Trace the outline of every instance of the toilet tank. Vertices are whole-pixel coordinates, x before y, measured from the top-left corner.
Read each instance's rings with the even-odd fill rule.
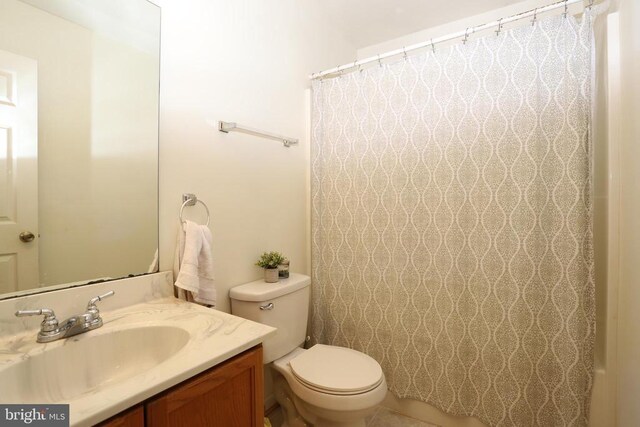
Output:
[[[310,297],[310,277],[301,274],[291,273],[289,278],[283,279],[276,283],[266,283],[263,279],[234,287],[230,290],[231,306],[231,314],[277,328],[277,332],[263,342],[264,364],[268,363],[285,355],[305,343]]]

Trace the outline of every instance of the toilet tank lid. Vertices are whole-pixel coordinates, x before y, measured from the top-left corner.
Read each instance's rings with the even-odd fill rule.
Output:
[[[305,275],[294,273],[290,273],[290,277],[286,279],[281,279],[276,283],[266,283],[263,279],[241,285],[234,287],[230,290],[230,298],[234,300],[252,302],[264,302],[296,291],[309,286],[311,282],[311,278]]]

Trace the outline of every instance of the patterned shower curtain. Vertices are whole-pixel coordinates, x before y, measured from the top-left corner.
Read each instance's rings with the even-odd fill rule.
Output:
[[[474,416],[492,426],[570,426],[587,424],[593,369],[595,323],[592,241],[591,154],[592,15],[588,11],[580,18],[558,16],[494,35],[402,59],[397,62],[313,83],[312,189],[313,342],[350,347],[371,355],[382,365],[390,389],[397,397],[419,399],[454,415]]]

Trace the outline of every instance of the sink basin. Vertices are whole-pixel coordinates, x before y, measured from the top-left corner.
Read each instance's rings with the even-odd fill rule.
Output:
[[[184,329],[172,326],[144,326],[132,328],[113,330],[103,333],[87,333],[48,345],[41,350],[27,355],[20,360],[0,370],[0,403],[23,403],[27,402],[44,403],[65,402],[89,393],[100,387],[130,378],[154,367],[175,355],[189,342],[190,334]]]

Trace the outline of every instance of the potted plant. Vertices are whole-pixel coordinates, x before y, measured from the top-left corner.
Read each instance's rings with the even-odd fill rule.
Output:
[[[284,256],[280,253],[276,251],[270,252],[264,252],[256,263],[256,265],[263,268],[265,277],[265,282],[270,283],[275,283],[279,281],[278,272],[278,266],[285,260]]]

